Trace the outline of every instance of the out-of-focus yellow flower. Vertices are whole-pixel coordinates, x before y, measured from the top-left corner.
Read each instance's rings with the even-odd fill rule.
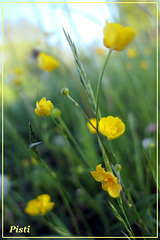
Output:
[[[127,47],[126,53],[128,57],[132,59],[137,57],[138,53],[138,50],[136,48],[132,47],[128,48]]]
[[[42,52],[40,53],[39,54],[37,58],[39,68],[48,72],[50,72],[58,68],[59,64],[59,61],[52,56]]]
[[[131,70],[132,68],[132,64],[130,62],[126,62],[126,66],[127,70]]]
[[[22,161],[22,165],[25,167],[28,167],[29,165],[29,161],[27,159],[23,159]]]
[[[106,54],[106,50],[103,48],[98,47],[96,48],[95,49],[95,53],[98,55],[102,55]]]
[[[53,206],[54,206],[54,202],[51,202],[50,199],[51,199],[49,195],[47,194],[41,194],[43,195],[39,195],[37,198],[37,199],[39,203],[39,207],[40,211],[43,215],[47,213],[45,212],[52,210]]]
[[[147,70],[149,67],[149,65],[147,61],[145,60],[141,60],[143,61],[140,61],[139,65],[142,70]]]
[[[39,204],[37,199],[32,199],[34,200],[31,200],[28,202],[26,207],[25,210],[26,213],[33,216],[40,214],[39,205]]]
[[[108,20],[105,27],[104,28],[104,32],[103,30],[104,35],[103,42],[106,47],[111,49],[113,50],[120,51],[124,49],[133,39],[135,35],[135,31],[133,28],[129,27],[123,27],[119,24],[113,23],[109,23]]]
[[[38,164],[36,159],[33,157],[32,156],[30,160],[33,165],[37,165]]]
[[[111,140],[117,138],[123,134],[125,130],[125,124],[117,117],[110,116],[102,118],[101,119],[99,122],[99,127],[98,125],[99,132],[100,132],[107,137],[108,140]]]
[[[87,122],[87,126],[90,132],[92,133],[96,133],[96,129],[93,128],[89,122]],[[91,118],[89,119],[93,126],[96,128],[96,118]]]
[[[22,74],[22,70],[20,68],[16,68],[15,67],[14,72],[16,75],[21,75]]]
[[[54,202],[51,202],[50,199],[51,199],[49,195],[47,194],[44,194],[40,195],[35,199],[30,200],[27,204],[26,209],[25,207],[25,212],[30,215],[38,215],[40,214],[45,215],[46,213],[47,212],[53,209],[54,205]]]
[[[152,53],[152,51],[150,47],[146,47],[144,50],[145,54],[148,56],[150,56]]]
[[[39,103],[37,100],[35,112],[39,117],[45,116],[49,116],[50,115],[50,111],[54,108],[53,103],[52,105],[51,101],[48,100],[47,102],[45,97],[43,97],[40,101]]]
[[[45,37],[46,36],[47,37],[52,35],[54,33],[52,32],[45,32],[43,33]]]
[[[122,189],[120,184],[118,182],[117,177],[114,176],[113,173],[109,172],[110,171],[106,172],[101,166],[101,164],[99,164],[98,166],[97,164],[96,171],[91,171],[91,173],[94,179],[99,182],[102,182],[102,186],[103,190],[108,191],[109,195],[114,198],[116,198],[120,195],[121,189]]]
[[[22,80],[19,78],[14,78],[13,81],[14,85],[19,86],[22,84]]]

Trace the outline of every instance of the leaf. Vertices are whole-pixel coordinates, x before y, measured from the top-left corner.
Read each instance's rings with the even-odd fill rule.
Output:
[[[90,103],[92,107],[94,114],[96,111],[96,103],[92,88],[91,89],[91,85],[89,79],[87,79],[87,76],[81,63],[79,59],[75,45],[72,40],[68,32],[67,34],[63,27],[63,31],[69,44],[71,48],[72,53],[74,57],[75,64],[77,69],[77,71],[79,75],[80,80],[85,90]]]
[[[151,161],[145,152],[145,156],[147,160],[149,165],[154,179],[156,183],[156,186],[158,184],[158,188],[160,192],[160,177],[158,177],[158,183],[157,181],[157,174],[155,169]]]
[[[122,233],[126,236],[128,240],[131,240],[127,234],[126,233],[122,231]]]
[[[42,143],[43,142],[38,142],[30,144],[29,148],[32,148]]]
[[[32,150],[31,152],[34,152],[36,155],[37,156],[39,157],[40,155],[37,148],[37,145],[41,143],[42,142],[36,142],[35,135],[31,124],[29,121],[29,136],[31,143],[29,147],[31,151]]]

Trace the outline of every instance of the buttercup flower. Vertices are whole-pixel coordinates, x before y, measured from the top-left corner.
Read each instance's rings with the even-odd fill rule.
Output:
[[[39,195],[37,198],[37,199],[39,203],[39,207],[40,211],[43,215],[47,213],[45,212],[52,210],[53,206],[54,206],[54,202],[50,202],[50,198],[51,199],[49,195],[47,194],[41,194],[43,195]]]
[[[20,68],[16,68],[15,67],[14,72],[16,75],[21,75],[22,74],[22,70]]]
[[[89,122],[87,122],[87,126],[90,132],[92,133],[96,133],[96,129],[93,128]],[[96,128],[96,118],[91,118],[89,119],[93,126]]]
[[[108,20],[105,27],[104,28],[104,32],[103,30],[104,35],[103,42],[106,47],[111,49],[113,50],[120,51],[124,49],[133,39],[135,35],[135,31],[133,28],[129,27],[123,27],[119,24],[113,23],[109,23]]]
[[[95,53],[98,55],[104,55],[106,53],[105,49],[98,47],[95,49]]]
[[[52,105],[51,101],[48,100],[47,102],[45,97],[44,97],[40,100],[39,104],[37,100],[35,112],[39,117],[46,116],[44,115],[48,116],[50,115],[50,111],[54,108],[53,103]]]
[[[19,78],[14,78],[13,81],[14,85],[18,86],[22,84],[22,80]]]
[[[45,215],[47,211],[53,210],[52,209],[54,206],[54,202],[51,202],[50,200],[50,196],[47,194],[43,194],[41,195],[40,195],[35,199],[30,200],[27,204],[26,209],[25,207],[25,212],[30,215],[35,216],[33,215],[38,215],[40,214]]]
[[[111,140],[117,138],[123,134],[125,130],[125,124],[117,117],[109,116],[107,117],[101,118],[101,120],[99,122],[99,127],[98,125],[99,132],[106,136],[108,140]]]
[[[126,66],[127,70],[131,70],[132,68],[132,64],[130,62],[126,62]]]
[[[149,65],[147,61],[143,60],[141,61],[140,61],[139,65],[142,70],[147,70],[149,67]]]
[[[122,188],[120,184],[118,182],[117,177],[115,177],[112,173],[108,171],[107,173],[104,169],[104,168],[101,167],[101,164],[99,164],[98,166],[97,164],[96,171],[91,171],[91,173],[94,179],[99,182],[102,182],[102,189],[106,191],[108,191],[109,195],[114,198],[117,198],[120,194]]]
[[[144,50],[145,54],[148,56],[150,56],[152,53],[152,49],[150,47],[146,47]]]
[[[30,200],[27,204],[26,209],[25,207],[25,212],[30,215],[34,216],[40,214],[40,209],[39,211],[38,203],[37,199],[32,199],[34,200]]]
[[[52,56],[42,52],[40,53],[39,54],[37,58],[39,68],[48,72],[50,72],[58,68],[59,64],[59,61]]]
[[[137,49],[133,47],[129,47],[131,48],[127,48],[126,53],[128,57],[132,59],[137,57],[138,53]]]
[[[34,157],[31,157],[30,160],[33,165],[37,165],[38,164],[37,161]]]

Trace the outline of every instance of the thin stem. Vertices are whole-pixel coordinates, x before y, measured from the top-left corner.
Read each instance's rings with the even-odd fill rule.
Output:
[[[100,136],[99,132],[97,132],[97,135],[99,144],[104,160],[105,166],[107,170],[108,171],[112,171],[109,163],[108,154],[110,157],[110,154],[107,149],[106,149],[104,144]],[[96,129],[90,121],[87,115],[86,114],[77,102],[68,94],[69,95],[66,95],[75,105],[76,106],[78,107],[85,117],[92,127],[96,130]],[[107,155],[106,153],[107,150]]]
[[[56,176],[55,175],[50,169],[46,163],[45,163],[41,157],[38,157],[38,158],[43,166],[55,182],[57,186],[57,190],[58,190],[61,197],[62,198],[65,205],[70,215],[75,228],[78,234],[80,235],[80,231],[78,226],[74,215],[71,207],[70,206],[68,201],[63,191],[62,190],[63,188],[60,183],[56,180]]]
[[[74,106],[77,106],[78,107],[85,117],[91,126],[96,130],[95,126],[93,126],[93,125],[90,121],[88,117],[81,107],[78,103],[79,102],[77,102],[69,95],[66,96],[76,105]]]
[[[68,128],[65,123],[60,116],[58,119],[61,125],[71,141],[75,146],[80,155],[85,162],[90,168],[91,166],[86,157],[81,149],[79,145]]]
[[[99,132],[97,132],[97,136],[98,138],[99,144],[103,157],[105,165],[107,171],[111,171],[112,172],[109,161],[108,156],[108,151],[106,154],[106,149],[102,140],[100,136]]]
[[[110,57],[112,50],[109,50],[109,52],[103,66],[101,74],[99,79],[97,88],[96,101],[96,120],[97,124],[96,129],[97,127],[97,133],[98,131],[98,117],[99,105],[99,101],[100,89],[103,76],[104,72],[105,69]]]
[[[120,195],[119,201],[118,199],[118,203],[120,207],[125,218],[129,228],[133,236],[134,237],[134,234],[128,219],[124,209],[123,206],[122,200]],[[136,238],[132,238],[134,239]]]

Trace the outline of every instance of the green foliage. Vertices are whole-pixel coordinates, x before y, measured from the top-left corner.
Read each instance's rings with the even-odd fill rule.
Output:
[[[138,56],[134,59],[128,59],[125,50],[121,53],[113,52],[103,78],[100,95],[100,110],[103,117],[117,116],[126,124],[126,131],[121,137],[109,142],[105,136],[100,135],[105,147],[112,156],[111,165],[120,164],[122,168],[120,172],[120,182],[124,191],[121,195],[123,208],[118,207],[117,200],[110,197],[108,193],[102,190],[101,183],[97,183],[91,176],[90,171],[94,171],[97,165],[103,162],[103,157],[95,134],[91,134],[87,127],[87,121],[81,111],[68,98],[61,95],[60,90],[66,86],[69,90],[69,94],[73,97],[89,118],[95,116],[96,106],[94,94],[98,81],[98,76],[105,60],[103,55],[96,55],[92,46],[85,51],[80,48],[77,50],[69,34],[64,31],[65,35],[70,46],[75,62],[74,66],[72,56],[66,50],[48,45],[46,41],[43,42],[43,51],[59,56],[60,66],[57,70],[49,73],[38,70],[36,58],[31,58],[30,54],[36,45],[35,41],[31,43],[24,42],[12,45],[10,41],[5,43],[5,52],[8,57],[5,63],[4,76],[4,161],[5,175],[9,176],[11,187],[10,191],[4,197],[5,236],[8,236],[9,226],[14,224],[26,226],[29,222],[31,226],[31,236],[125,236],[129,239],[135,236],[156,236],[157,204],[156,189],[157,185],[156,142],[156,131],[146,131],[146,127],[151,123],[156,123],[156,72],[155,64],[156,50],[149,36],[145,43],[139,39],[132,43],[134,47],[138,49]],[[27,202],[44,193],[49,194],[55,203],[54,209],[45,216],[29,216],[24,211]],[[51,117],[38,117],[34,111],[36,104],[43,96],[52,101],[55,108],[60,111]],[[22,80],[22,85],[18,86],[13,84],[15,67],[20,67],[23,73],[19,76]],[[146,138],[153,138],[155,146],[143,148],[142,141]],[[144,70],[138,66],[142,58],[148,62],[149,68]],[[145,47],[150,47],[151,55],[145,55]],[[37,165],[30,162],[33,155],[37,160]],[[16,54],[16,60],[11,54],[11,48]],[[127,69],[126,62],[131,64],[131,69]],[[75,67],[79,73],[77,77]]]

